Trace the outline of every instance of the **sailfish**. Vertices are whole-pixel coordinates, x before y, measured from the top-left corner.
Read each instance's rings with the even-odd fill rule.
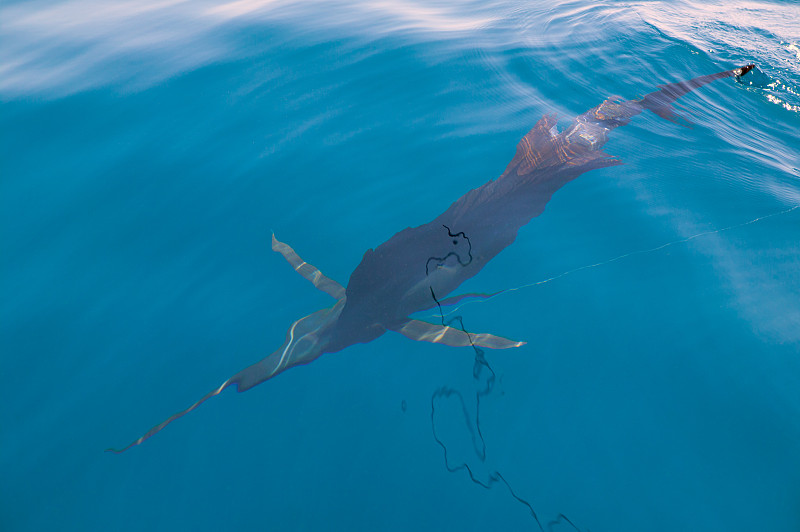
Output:
[[[413,314],[439,306],[453,304],[473,294],[450,296],[461,284],[478,273],[492,259],[515,240],[519,229],[541,214],[555,192],[587,171],[618,165],[623,161],[602,151],[611,131],[630,122],[633,117],[646,110],[675,123],[683,122],[672,106],[678,98],[717,79],[743,76],[755,67],[752,63],[738,68],[665,85],[639,99],[610,98],[577,117],[563,131],[559,131],[555,115],[544,115],[519,142],[514,157],[500,176],[466,193],[435,219],[427,224],[402,230],[374,249],[367,250],[345,287],[299,257],[293,248],[272,236],[272,249],[281,254],[298,273],[336,301],[333,305],[296,320],[289,328],[282,346],[261,360],[237,373],[188,408],[173,415],[124,448],[106,450],[119,453],[140,444],[208,399],[233,386],[242,393],[294,366],[310,363],[325,353],[338,352],[353,344],[371,342],[388,331],[397,332],[413,340],[438,343],[450,346],[476,346],[494,349],[516,348],[525,343],[486,333],[474,334],[461,329],[410,318]]]

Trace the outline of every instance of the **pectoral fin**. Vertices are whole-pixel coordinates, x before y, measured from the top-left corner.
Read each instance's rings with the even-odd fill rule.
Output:
[[[520,342],[486,333],[473,334],[451,327],[433,324],[418,320],[410,320],[403,326],[394,330],[413,340],[437,343],[455,347],[476,346],[494,349],[503,349],[523,346],[526,342]]]
[[[291,264],[294,269],[321,291],[325,292],[338,300],[345,296],[345,289],[342,285],[326,276],[317,268],[303,261],[290,246],[277,240],[274,234],[272,236],[272,250],[280,253]]]

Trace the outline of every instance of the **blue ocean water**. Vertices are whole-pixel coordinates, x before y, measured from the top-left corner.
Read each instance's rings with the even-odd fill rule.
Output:
[[[800,8],[792,2],[589,1],[407,1],[155,0],[114,2],[34,0],[0,5],[0,359],[4,380],[0,397],[0,529],[11,530],[389,530],[800,531],[800,260],[800,64]],[[125,445],[280,346],[293,320],[333,303],[269,249],[272,232],[326,274],[344,284],[364,253],[406,227],[428,223],[469,190],[497,177],[512,158],[518,141],[544,113],[557,113],[561,125],[613,95],[635,99],[661,85],[750,63],[758,67],[739,81],[722,79],[680,99],[686,128],[646,112],[613,133],[604,149],[626,164],[587,173],[557,192],[543,214],[461,291],[504,294],[446,310],[461,316],[466,329],[528,341],[522,348],[484,353],[497,379],[477,411],[472,349],[416,342],[392,333],[295,368],[242,395],[228,390],[144,443],[120,455],[102,451]]]

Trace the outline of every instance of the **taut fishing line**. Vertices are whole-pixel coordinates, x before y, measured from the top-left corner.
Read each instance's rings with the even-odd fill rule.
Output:
[[[440,313],[446,317],[457,312],[464,306],[475,303],[482,303],[502,294],[549,283],[567,276],[581,271],[595,268],[616,262],[629,257],[657,252],[672,246],[685,243],[702,237],[725,232],[753,224],[771,218],[787,214],[799,208],[799,204],[783,210],[751,219],[747,221],[717,229],[701,232],[690,236],[665,243],[655,247],[630,252],[599,262],[574,268],[542,280],[511,288],[505,289],[489,294],[470,294],[473,298],[445,313],[440,309]],[[440,317],[436,313],[435,317]]]

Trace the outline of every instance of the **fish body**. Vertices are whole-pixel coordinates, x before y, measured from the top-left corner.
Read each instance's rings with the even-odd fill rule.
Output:
[[[374,249],[368,249],[348,280],[346,288],[300,258],[291,247],[273,237],[272,246],[304,277],[336,300],[334,304],[295,321],[288,330],[284,344],[265,358],[239,372],[187,409],[172,416],[123,449],[107,449],[114,452],[122,452],[144,441],[178,418],[195,409],[206,400],[234,385],[241,393],[294,366],[309,363],[325,353],[337,352],[353,344],[370,342],[388,331],[396,331],[412,339],[454,346],[479,346],[497,349],[517,347],[525,344],[490,334],[476,334],[410,318],[414,313],[457,300],[460,296],[448,297],[465,281],[478,274],[485,265],[515,240],[519,229],[541,214],[554,192],[587,171],[622,164],[620,160],[601,151],[613,130],[630,122],[632,118],[647,109],[666,119],[677,123],[682,120],[674,111],[672,103],[685,94],[717,79],[743,76],[755,66],[747,66],[665,85],[639,99],[610,98],[575,118],[568,127],[559,132],[555,115],[544,115],[519,142],[514,157],[500,176],[466,193],[435,219],[426,224],[402,230]]]

